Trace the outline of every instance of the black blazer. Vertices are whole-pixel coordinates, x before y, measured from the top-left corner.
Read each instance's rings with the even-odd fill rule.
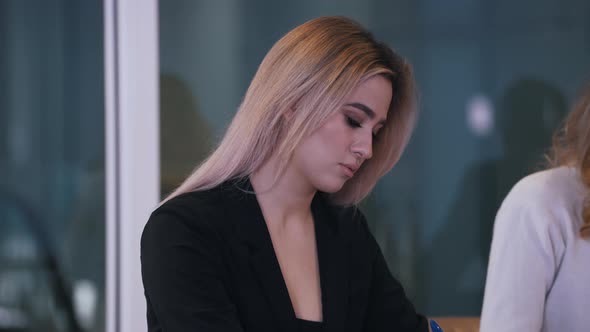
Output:
[[[153,212],[143,232],[141,244],[142,275],[147,303],[147,318],[149,331],[181,332],[192,331],[249,331],[254,332],[277,331],[298,331],[298,324],[262,213],[249,183],[228,182],[212,190],[183,194],[167,202]],[[354,208],[344,209],[330,205],[320,192],[311,203],[314,216],[320,276],[324,331],[428,331],[426,318],[416,313],[398,281],[392,277],[383,256],[360,211]]]

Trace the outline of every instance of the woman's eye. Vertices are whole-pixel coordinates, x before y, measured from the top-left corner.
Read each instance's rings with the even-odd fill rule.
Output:
[[[349,126],[353,128],[357,128],[361,127],[361,124],[357,121],[350,117],[346,117],[347,122]]]

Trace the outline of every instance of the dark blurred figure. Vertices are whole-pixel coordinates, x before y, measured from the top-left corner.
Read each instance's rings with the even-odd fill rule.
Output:
[[[499,135],[502,139],[503,154],[500,160],[483,160],[468,168],[458,188],[458,193],[441,230],[434,238],[431,246],[425,249],[425,260],[423,266],[428,266],[431,271],[436,271],[436,285],[446,285],[426,292],[437,295],[429,297],[430,306],[436,308],[454,308],[455,311],[436,312],[435,315],[479,315],[482,304],[486,271],[495,215],[503,199],[518,180],[540,166],[543,152],[550,147],[552,134],[567,111],[567,103],[561,92],[556,88],[540,80],[528,78],[515,81],[509,86],[496,111]]]
[[[168,194],[182,182],[187,175],[191,173],[194,167],[208,155],[212,146],[212,132],[206,120],[200,113],[189,87],[180,79],[170,74],[163,74],[160,78],[160,131],[161,135],[160,144],[161,188],[162,198]]]

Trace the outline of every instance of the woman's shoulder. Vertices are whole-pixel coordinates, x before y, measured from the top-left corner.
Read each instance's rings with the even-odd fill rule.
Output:
[[[216,208],[224,203],[224,196],[225,190],[220,186],[205,190],[194,191],[183,193],[168,200],[160,205],[153,211],[152,215],[167,213],[183,214],[188,215],[197,215],[202,214],[205,212],[213,212],[217,210]]]
[[[579,176],[579,172],[574,168],[564,166],[540,171],[529,175],[520,180],[512,189],[508,195],[506,200],[523,205],[535,207],[548,207],[568,205],[580,199],[582,187]]]
[[[224,216],[227,211],[232,209],[229,197],[232,193],[228,189],[226,184],[221,185],[210,189],[189,192],[181,194],[170,199],[158,206],[151,214],[143,231],[151,230],[172,229],[176,228],[188,231],[209,232],[219,233],[227,224],[219,221],[225,220]]]
[[[556,231],[563,236],[576,233],[575,224],[584,199],[583,186],[579,178],[579,174],[576,169],[568,167],[558,167],[534,173],[525,177],[516,184],[504,200],[496,218],[495,231],[505,230],[509,232],[518,227],[531,231],[535,230],[543,234],[551,230]]]

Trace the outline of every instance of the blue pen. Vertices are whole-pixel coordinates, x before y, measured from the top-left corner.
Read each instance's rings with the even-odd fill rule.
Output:
[[[443,332],[443,330],[434,320],[430,320],[430,325],[432,332]]]

